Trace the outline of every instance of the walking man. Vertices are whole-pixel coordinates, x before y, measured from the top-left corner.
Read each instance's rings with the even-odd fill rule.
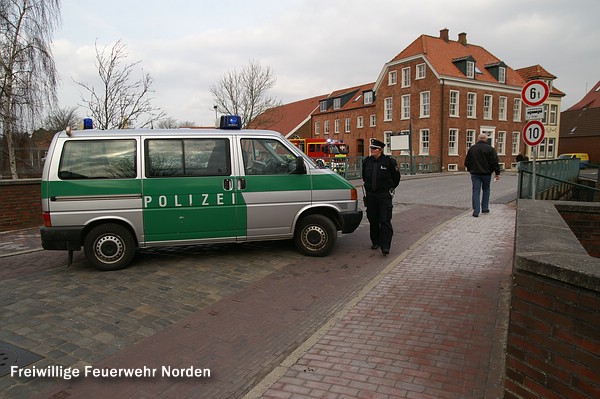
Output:
[[[367,218],[370,225],[370,237],[372,245],[370,249],[376,249],[381,248],[381,252],[385,255],[389,254],[393,232],[393,228],[391,223],[392,215],[392,200],[394,189],[398,186],[400,179],[400,174],[396,160],[389,156],[383,154],[384,143],[375,139],[371,139],[370,148],[371,155],[364,159],[362,167],[362,175],[366,196]]]
[[[472,199],[473,217],[478,217],[480,213],[489,213],[490,186],[492,173],[495,173],[494,181],[498,181],[500,174],[500,170],[497,153],[493,147],[487,143],[488,138],[487,134],[481,133],[478,137],[477,143],[470,147],[467,153],[464,164],[471,175],[472,187]]]

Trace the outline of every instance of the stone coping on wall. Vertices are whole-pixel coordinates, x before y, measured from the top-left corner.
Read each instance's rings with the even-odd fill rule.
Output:
[[[515,268],[534,273],[563,282],[583,287],[600,293],[600,259],[589,255],[559,213],[559,209],[566,210],[573,207],[582,207],[581,203],[575,204],[562,201],[548,201],[519,199],[517,205],[517,214],[515,240]],[[592,203],[595,208],[600,214],[600,206],[596,203]]]
[[[0,186],[19,185],[40,184],[41,180],[41,178],[29,178],[25,179],[14,179],[16,180],[8,179],[0,179]]]

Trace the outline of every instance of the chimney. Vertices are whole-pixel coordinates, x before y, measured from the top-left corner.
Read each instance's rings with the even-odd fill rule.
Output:
[[[449,30],[447,28],[443,28],[445,29],[440,30],[440,38],[447,42],[449,41]]]
[[[466,46],[467,44],[467,34],[464,32],[460,33],[459,32],[458,38],[458,42],[463,45]]]

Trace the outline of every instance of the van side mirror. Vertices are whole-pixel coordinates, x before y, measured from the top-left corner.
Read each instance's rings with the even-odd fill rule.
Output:
[[[301,156],[300,156],[296,158],[296,164],[295,169],[290,173],[293,174],[306,174],[307,172],[306,166],[304,160],[305,159]]]

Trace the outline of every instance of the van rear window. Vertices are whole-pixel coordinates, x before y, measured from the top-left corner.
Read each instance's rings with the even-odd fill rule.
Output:
[[[205,139],[149,139],[145,141],[146,151],[146,176],[150,177],[227,176],[231,174],[231,166],[230,147],[228,139],[220,139],[209,138]]]
[[[136,155],[136,140],[77,140],[67,141],[64,146],[58,172],[58,177],[63,180],[82,179],[110,179],[133,178],[137,176]]]

